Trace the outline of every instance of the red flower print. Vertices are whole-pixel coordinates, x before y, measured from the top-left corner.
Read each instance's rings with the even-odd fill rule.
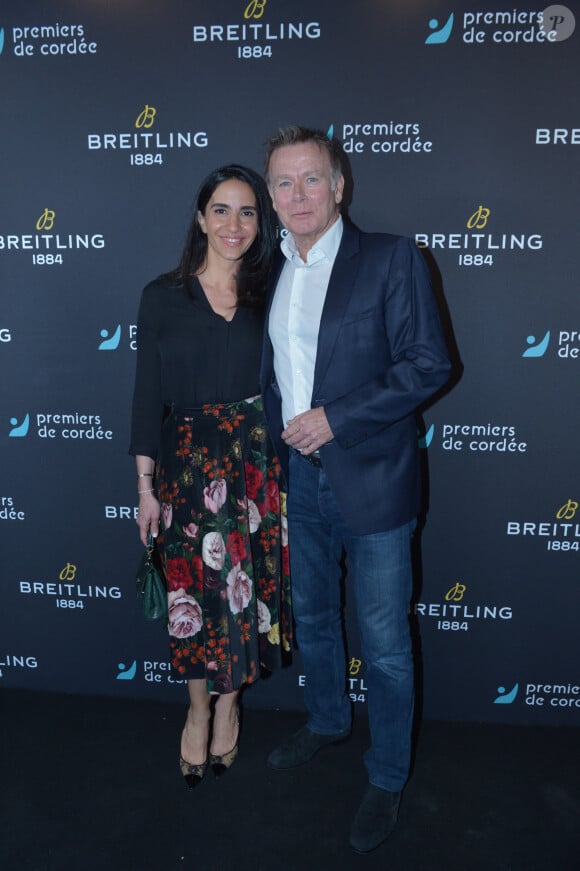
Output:
[[[265,498],[264,503],[266,512],[270,511],[278,515],[280,509],[279,488],[277,482],[272,480],[268,480],[265,487]]]
[[[191,585],[192,581],[187,561],[182,557],[167,559],[166,570],[168,589],[171,591],[181,589],[186,589]]]
[[[231,559],[232,565],[240,563],[247,558],[247,553],[244,538],[239,531],[236,530],[228,535],[226,547]]]
[[[190,569],[194,584],[195,590],[199,592],[203,589],[203,561],[200,555],[195,555],[192,557]]]
[[[254,465],[245,461],[246,487],[246,494],[249,499],[255,499],[263,483],[263,473]]]

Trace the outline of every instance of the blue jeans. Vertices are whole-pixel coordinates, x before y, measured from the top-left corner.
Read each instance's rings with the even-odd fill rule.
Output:
[[[313,466],[291,451],[288,505],[288,515],[293,604],[297,639],[306,674],[305,703],[309,714],[308,727],[316,733],[327,735],[349,730],[351,722],[351,707],[346,688],[347,673],[341,615],[341,556],[346,549],[349,581],[355,588],[362,658],[365,662],[371,746],[364,756],[370,783],[387,790],[398,791],[404,787],[409,771],[414,689],[413,661],[408,612],[412,589],[410,541],[416,524],[414,520],[396,529],[370,535],[353,535],[345,525],[323,470]]]

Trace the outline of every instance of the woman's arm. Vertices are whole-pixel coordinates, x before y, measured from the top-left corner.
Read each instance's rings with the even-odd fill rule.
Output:
[[[154,474],[154,461],[150,456],[136,455],[137,477],[137,490],[139,497],[139,507],[137,521],[141,540],[146,547],[149,532],[154,539],[159,533],[160,504],[155,496],[153,484]]]

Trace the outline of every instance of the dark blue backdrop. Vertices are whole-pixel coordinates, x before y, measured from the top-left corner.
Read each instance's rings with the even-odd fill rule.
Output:
[[[539,7],[439,3],[294,1],[144,2],[5,2],[1,14],[2,199],[0,352],[3,367],[1,504],[3,609],[0,618],[0,686],[185,699],[184,687],[169,685],[166,632],[141,620],[132,582],[140,551],[136,528],[133,460],[126,455],[136,340],[134,325],[141,286],[177,262],[198,180],[212,167],[233,160],[261,169],[264,141],[277,126],[293,122],[322,127],[344,142],[352,167],[351,218],[363,228],[408,234],[426,249],[465,369],[454,390],[427,412],[419,435],[428,457],[430,513],[424,532],[415,606],[424,715],[431,718],[563,724],[578,723],[580,702],[575,635],[580,534],[578,459],[580,335],[577,276],[580,128],[577,4],[557,7],[543,17]],[[303,704],[299,657],[291,668],[246,693],[249,705],[295,708]],[[348,581],[350,685],[359,710],[364,710],[366,690]]]

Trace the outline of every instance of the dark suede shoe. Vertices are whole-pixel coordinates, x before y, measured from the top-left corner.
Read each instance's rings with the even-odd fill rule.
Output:
[[[267,766],[273,769],[280,770],[289,769],[300,766],[311,760],[320,749],[327,745],[339,743],[349,737],[350,729],[344,732],[330,735],[322,735],[312,732],[308,727],[304,726],[284,743],[273,750],[267,759]]]
[[[352,849],[360,853],[367,853],[377,848],[391,833],[395,827],[401,795],[401,792],[392,792],[382,789],[370,784],[363,797],[352,826],[349,843]]]

